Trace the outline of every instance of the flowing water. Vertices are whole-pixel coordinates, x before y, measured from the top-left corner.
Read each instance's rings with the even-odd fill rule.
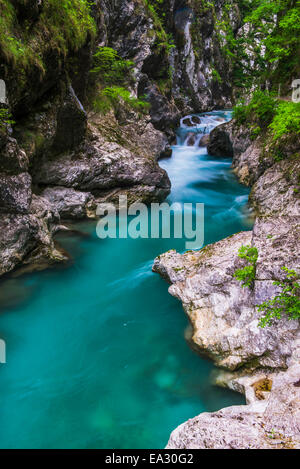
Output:
[[[183,335],[187,322],[180,303],[168,294],[167,285],[158,275],[151,272],[153,258],[172,247],[183,252],[185,239],[113,239],[99,240],[95,233],[95,223],[87,222],[77,226],[91,236],[60,236],[59,241],[72,254],[74,261],[71,267],[51,269],[41,273],[33,273],[11,281],[0,292],[2,299],[2,312],[0,318],[0,337],[5,339],[7,348],[7,363],[0,366],[0,448],[163,448],[167,442],[169,434],[178,424],[202,412],[245,402],[240,395],[211,386],[209,378],[213,365],[190,350]],[[230,113],[214,112],[201,118],[202,123],[189,127],[182,123],[172,157],[159,163],[168,171],[172,183],[171,202],[205,202],[205,244],[210,243],[238,231],[251,228],[246,206],[248,190],[239,184],[231,173],[229,159],[208,157],[205,147],[198,147],[199,138],[217,124],[216,118],[230,119]],[[195,133],[194,146],[187,146],[187,140]]]

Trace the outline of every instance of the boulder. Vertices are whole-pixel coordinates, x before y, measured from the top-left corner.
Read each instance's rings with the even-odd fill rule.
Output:
[[[165,198],[170,191],[170,182],[166,172],[158,165],[156,159],[148,153],[146,146],[135,148],[136,154],[131,147],[132,143],[126,148],[118,143],[108,140],[97,127],[90,125],[90,140],[84,143],[75,154],[63,154],[53,159],[43,158],[34,170],[33,179],[36,184],[55,186],[61,186],[87,192],[94,192],[105,191],[118,188],[141,186],[151,187],[154,193],[157,192],[159,198]]]
[[[210,135],[209,141],[207,146],[208,154],[218,157],[233,157],[233,147],[229,136],[226,130],[222,129],[222,124],[213,130]]]
[[[295,364],[286,371],[272,376],[271,389],[265,399],[257,399],[249,405],[229,407],[212,413],[203,413],[198,416],[187,421],[174,430],[167,445],[167,449],[296,449],[300,449],[300,388],[297,384],[300,374],[300,364]],[[252,385],[255,385],[255,378],[252,377]]]
[[[90,193],[77,191],[72,188],[58,187],[49,187],[44,190],[41,194],[41,196],[49,201],[53,207],[57,210],[59,214],[62,219],[80,219],[87,218],[95,209],[93,211],[94,198]]]
[[[28,213],[31,201],[32,194],[31,185],[31,176],[27,173],[21,173],[17,175],[8,175],[4,173],[0,173],[0,212],[6,212],[23,214]]]

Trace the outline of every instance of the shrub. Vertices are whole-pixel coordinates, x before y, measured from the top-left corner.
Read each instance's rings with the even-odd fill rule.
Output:
[[[268,127],[270,128],[273,142],[276,142],[284,136],[290,134],[300,134],[300,103],[286,102],[279,102],[274,118]]]
[[[234,277],[242,283],[242,287],[247,287],[251,288],[254,282],[256,273],[256,264],[258,256],[258,251],[256,247],[252,247],[248,245],[241,247],[238,252],[238,256],[242,259],[246,260],[247,264],[244,268],[238,269],[234,272]]]
[[[110,85],[118,85],[122,84],[129,79],[134,63],[131,61],[122,59],[114,49],[109,47],[99,47],[94,55],[94,67],[90,72],[96,74],[100,77],[102,83]]]
[[[241,102],[236,106],[234,108],[233,113],[233,117],[237,120],[238,124],[242,124],[248,121],[252,123],[258,124],[261,128],[266,128],[272,121],[276,112],[276,109],[278,104],[276,99],[272,95],[265,91],[256,90],[253,95],[250,101],[247,105],[243,102]]]
[[[4,130],[6,126],[11,125],[15,123],[12,119],[12,117],[10,111],[6,108],[0,108],[0,130]]]
[[[259,326],[263,328],[272,325],[274,319],[281,319],[283,314],[286,314],[289,320],[298,319],[300,318],[300,275],[284,266],[282,270],[286,272],[285,280],[272,282],[275,285],[281,287],[281,292],[273,298],[258,305],[258,311],[264,313],[264,316],[260,319]]]
[[[125,88],[116,86],[106,87],[100,91],[98,95],[94,101],[94,109],[104,114],[112,108],[117,109],[120,104],[124,104],[133,109],[137,111],[143,112],[149,109],[149,104],[145,101],[131,96],[129,91]]]

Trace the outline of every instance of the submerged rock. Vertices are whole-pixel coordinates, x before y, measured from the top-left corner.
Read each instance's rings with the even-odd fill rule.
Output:
[[[188,136],[186,142],[184,143],[188,146],[194,146],[196,141],[196,136],[193,134],[192,134]]]

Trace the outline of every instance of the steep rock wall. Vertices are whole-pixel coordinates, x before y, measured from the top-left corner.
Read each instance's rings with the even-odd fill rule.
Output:
[[[234,153],[233,167],[240,180],[252,186],[250,201],[256,216],[253,231],[239,233],[206,247],[199,251],[180,254],[175,251],[170,251],[156,258],[153,268],[171,283],[169,292],[180,300],[192,326],[191,344],[197,351],[210,357],[217,366],[226,369],[217,375],[216,382],[245,394],[248,405],[229,408],[210,414],[203,414],[183,424],[172,433],[168,448],[300,448],[300,394],[299,387],[300,327],[299,320],[290,320],[286,317],[274,320],[272,326],[264,328],[257,327],[261,314],[256,306],[280,293],[280,288],[273,284],[274,280],[284,280],[285,274],[281,268],[285,266],[299,273],[300,259],[299,243],[300,233],[300,209],[299,186],[300,162],[295,142],[286,147],[285,156],[280,162],[272,159],[265,150],[265,143],[261,137],[255,140],[250,139],[246,129],[232,122],[221,126],[211,133],[209,146],[210,152],[216,156],[228,153],[228,148]],[[245,265],[245,261],[238,257],[238,249],[243,245],[250,245],[258,249],[255,278],[252,288],[242,288],[241,284],[234,276],[234,272]]]

